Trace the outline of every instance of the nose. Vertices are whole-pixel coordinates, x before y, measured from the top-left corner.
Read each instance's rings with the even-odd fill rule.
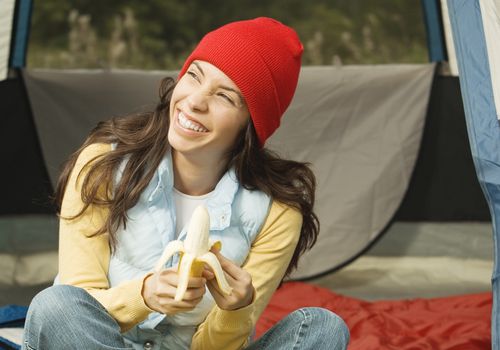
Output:
[[[188,102],[189,108],[193,111],[203,112],[207,110],[208,106],[208,105],[207,99],[208,97],[205,91],[201,89],[199,89],[199,90],[191,92],[191,93],[188,98]]]

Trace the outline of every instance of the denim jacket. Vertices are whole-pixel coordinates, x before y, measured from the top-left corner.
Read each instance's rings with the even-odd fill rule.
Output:
[[[186,227],[182,229],[178,238],[175,237],[176,218],[173,194],[173,174],[171,153],[167,152],[150,183],[143,192],[137,204],[128,211],[129,219],[126,226],[117,232],[117,248],[110,261],[108,276],[111,288],[126,280],[140,278],[153,269],[167,244],[174,239],[184,240],[186,235]],[[206,203],[210,218],[210,237],[222,241],[222,254],[237,264],[242,265],[248,255],[252,243],[262,227],[270,209],[271,198],[260,191],[252,191],[244,189],[237,180],[234,170],[232,169],[224,174]],[[142,349],[144,343],[154,344],[153,349],[187,349],[199,324],[203,322],[215,303],[208,289],[201,301],[194,310],[169,316],[154,312],[145,320],[123,335],[137,349]],[[176,266],[180,258],[176,255],[167,263],[165,267]],[[115,181],[119,181],[125,164],[124,160],[115,177]]]

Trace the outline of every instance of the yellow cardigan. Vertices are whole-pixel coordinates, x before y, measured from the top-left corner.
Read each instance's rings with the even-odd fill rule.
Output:
[[[249,335],[280,282],[291,259],[299,238],[302,222],[300,211],[273,200],[270,211],[261,231],[253,242],[248,256],[242,267],[251,274],[255,292],[254,301],[249,305],[238,310],[226,311],[215,305],[205,320],[199,325],[192,342],[191,349],[239,349],[245,347]],[[90,237],[102,224],[108,215],[107,208],[91,207],[81,216],[73,220],[60,219],[59,240],[59,280],[61,284],[68,284],[83,288],[102,304],[105,308],[116,320],[124,332],[143,320],[153,311],[146,305],[142,296],[143,283],[146,276],[140,279],[128,281],[110,289],[107,275],[110,259],[110,249],[108,241],[108,234]],[[83,205],[80,192],[85,170],[79,178],[80,170],[95,158],[111,149],[110,144],[93,144],[83,150],[78,159],[68,181],[61,209],[62,218],[76,214]]]

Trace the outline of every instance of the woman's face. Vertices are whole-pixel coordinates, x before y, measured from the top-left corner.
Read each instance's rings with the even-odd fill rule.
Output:
[[[168,134],[168,140],[173,149],[186,155],[202,156],[204,160],[218,162],[224,159],[234,144],[241,129],[248,123],[249,117],[248,109],[240,91],[231,79],[215,66],[205,61],[194,61],[178,82],[173,92],[170,107],[170,128]]]

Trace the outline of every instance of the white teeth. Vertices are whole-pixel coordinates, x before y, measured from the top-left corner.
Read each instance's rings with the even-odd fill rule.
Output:
[[[183,112],[179,112],[178,117],[179,122],[182,127],[193,130],[199,132],[207,132],[208,130],[204,128],[197,125],[196,125],[186,118]]]

